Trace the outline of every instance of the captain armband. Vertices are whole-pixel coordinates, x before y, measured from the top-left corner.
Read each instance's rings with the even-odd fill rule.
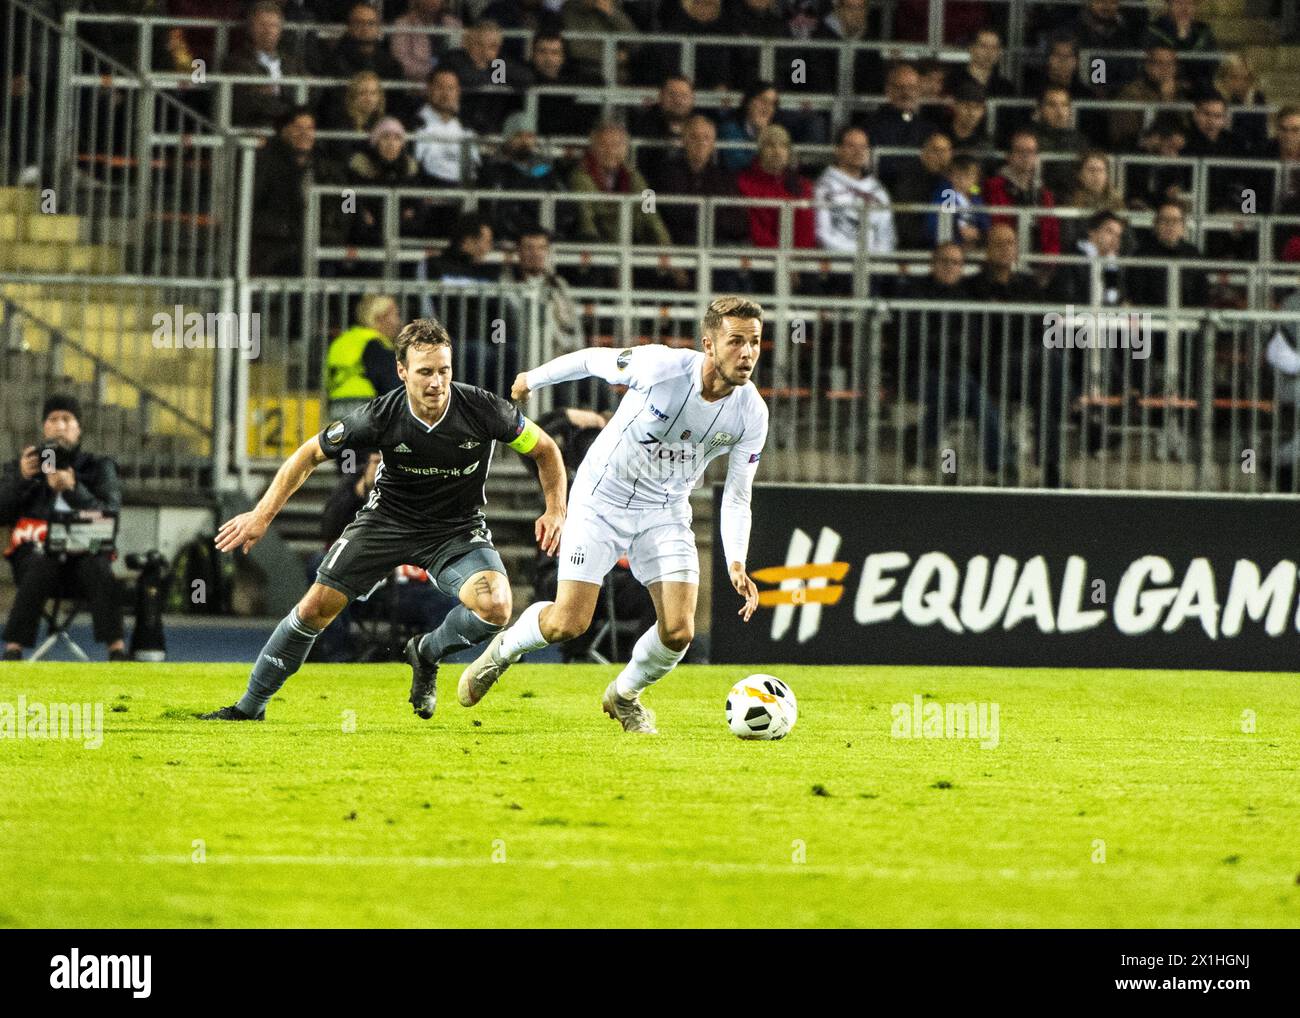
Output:
[[[521,415],[522,426],[513,441],[508,443],[510,448],[521,454],[527,454],[536,446],[542,434],[542,429],[533,421]]]

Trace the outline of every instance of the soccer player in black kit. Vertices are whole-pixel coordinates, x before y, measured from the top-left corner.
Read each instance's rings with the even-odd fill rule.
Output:
[[[447,654],[474,645],[506,627],[512,611],[510,584],[483,517],[486,477],[497,441],[536,461],[547,507],[534,526],[538,543],[548,555],[557,551],[566,512],[566,474],[556,443],[508,401],[483,389],[451,381],[451,339],[435,319],[419,319],[405,326],[395,342],[398,373],[405,386],[375,398],[309,440],[286,461],[255,508],[224,523],[215,542],[221,552],[253,547],[289,498],[323,460],[378,447],[383,458],[370,498],[328,551],[314,583],[295,608],[281,621],[257,658],[244,695],[236,704],[199,716],[206,720],[264,720],[264,706],[305,660],[316,637],[352,600],[368,596],[398,565],[422,566],[441,590],[461,602],[436,630],[408,642],[404,656],[414,672],[410,700],[417,715],[428,720],[435,711],[437,662]]]

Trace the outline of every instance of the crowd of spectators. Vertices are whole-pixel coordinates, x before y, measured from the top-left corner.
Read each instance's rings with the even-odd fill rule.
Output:
[[[1047,256],[1085,252],[1091,216],[1108,212],[1121,225],[1120,256],[1259,258],[1259,237],[1251,230],[1205,230],[1191,213],[1300,212],[1300,105],[1269,109],[1246,54],[1222,51],[1196,0],[1168,0],[1157,17],[1111,0],[1029,7],[1028,51],[1007,60],[1003,4],[947,4],[946,39],[961,26],[965,51],[940,60],[887,61],[881,50],[839,50],[806,42],[885,41],[881,10],[865,0],[407,0],[383,3],[301,0],[206,4],[156,0],[95,8],[239,18],[225,54],[216,54],[210,29],[177,28],[159,42],[163,66],[199,56],[219,61],[220,70],[267,79],[233,88],[233,121],[242,128],[271,129],[257,171],[254,271],[273,275],[301,272],[305,185],[404,186],[426,192],[400,202],[399,233],[447,246],[459,215],[474,204],[499,248],[510,249],[544,220],[556,241],[614,244],[629,230],[632,243],[660,248],[694,244],[887,255],[930,251],[950,240],[972,259],[986,250],[994,227],[1013,227],[1019,250]],[[322,240],[355,248],[383,246],[383,202],[371,195],[341,213],[322,211]],[[696,275],[662,260],[659,270],[637,270],[633,285],[669,290],[696,286]],[[606,119],[601,87],[616,85],[654,86],[657,94]],[[572,285],[615,285],[614,271],[567,265],[560,270]],[[1271,239],[1278,258],[1300,259],[1300,229],[1279,227]],[[844,293],[825,272],[803,271],[793,283],[804,292]],[[646,37],[656,31],[699,39],[693,66],[684,66],[678,46]],[[753,37],[780,41],[763,78],[756,53],[736,43]],[[1187,157],[1259,159],[1276,167],[1216,165],[1199,175]],[[282,80],[301,74],[339,82],[302,93]],[[1221,299],[1203,281],[1178,286],[1194,302]],[[726,199],[706,225],[689,199]],[[1134,273],[1128,296],[1157,293],[1149,273]],[[362,259],[330,271],[378,275],[380,262]],[[822,206],[785,215],[772,202],[812,199]],[[905,2],[894,13],[892,39],[907,39]],[[437,192],[465,187],[483,192],[477,204]],[[630,217],[615,202],[583,200],[586,195],[629,195]],[[1176,208],[1182,216],[1177,240],[1160,225]],[[622,35],[613,53],[585,33]],[[745,286],[771,285],[771,271],[748,273]],[[841,92],[852,89],[848,105],[808,100]],[[1014,207],[1061,211],[1024,218],[1002,211]],[[338,25],[317,31],[287,31],[287,23]],[[537,192],[538,200],[493,196],[497,191]],[[553,218],[542,214],[545,194],[556,195]],[[1050,267],[1036,259],[1036,276],[1046,286]],[[1206,198],[1203,210],[1192,203],[1198,180]],[[1119,167],[1118,156],[1156,157]],[[548,91],[554,85],[579,86],[577,94]]]

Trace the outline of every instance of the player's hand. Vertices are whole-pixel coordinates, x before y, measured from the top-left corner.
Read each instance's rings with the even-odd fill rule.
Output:
[[[35,446],[29,446],[23,450],[20,460],[19,468],[21,477],[25,480],[30,480],[36,477],[40,472],[40,464],[38,454]]]
[[[214,542],[219,551],[226,552],[242,548],[245,554],[264,536],[269,524],[254,512],[250,511],[239,515],[225,522],[219,530]]]
[[[77,483],[75,473],[71,468],[52,471],[46,475],[47,485],[53,492],[69,492],[75,489]]]
[[[758,605],[759,592],[755,583],[746,572],[743,564],[739,562],[733,562],[730,567],[730,578],[734,588],[746,601],[738,612],[744,622],[748,622],[752,616]]]
[[[522,402],[527,400],[531,391],[527,381],[527,372],[520,372],[516,377],[513,383],[511,391],[511,399],[517,402]]]
[[[561,534],[566,515],[564,510],[548,510],[535,521],[535,534],[538,545],[548,556],[553,556],[558,552]]]

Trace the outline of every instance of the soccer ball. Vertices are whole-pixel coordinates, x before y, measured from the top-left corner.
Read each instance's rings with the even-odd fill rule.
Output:
[[[795,725],[797,718],[797,704],[794,694],[784,682],[772,675],[756,674],[746,678],[731,688],[726,701],[725,714],[729,729],[739,738],[749,740],[776,740],[785,737]]]

